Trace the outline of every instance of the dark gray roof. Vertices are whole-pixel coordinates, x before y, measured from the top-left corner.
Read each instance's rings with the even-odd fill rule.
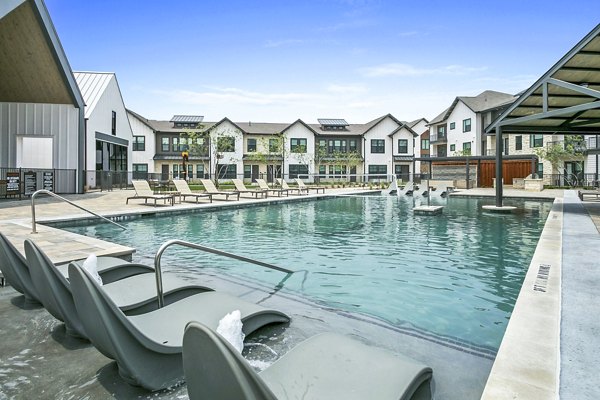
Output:
[[[489,90],[487,90],[476,96],[460,96],[456,97],[451,106],[434,118],[428,125],[438,124],[444,122],[450,115],[460,100],[471,110],[476,113],[507,106],[515,101],[517,97],[513,95],[505,93]]]
[[[202,116],[181,115],[174,115],[169,122],[184,123],[200,123],[202,122],[204,117]]]
[[[450,107],[446,109],[441,113],[434,118],[432,120],[428,125],[433,125],[442,122],[446,119],[446,114],[448,114],[450,109]]]
[[[173,124],[169,121],[147,120],[148,125],[149,125],[157,132],[179,133],[185,131],[189,131],[200,132],[205,130],[209,128],[215,124],[214,122],[202,122],[202,128],[198,129],[199,128],[189,128],[173,127]]]
[[[334,119],[325,118],[321,119],[317,119],[318,123],[323,126],[340,126],[344,127],[349,125],[346,121],[345,119]]]

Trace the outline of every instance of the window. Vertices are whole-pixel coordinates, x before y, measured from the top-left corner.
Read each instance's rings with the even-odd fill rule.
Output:
[[[329,165],[329,174],[332,175],[342,175],[347,173],[347,166],[345,165]]]
[[[385,153],[385,141],[382,139],[372,139],[371,142],[371,153]]]
[[[269,139],[269,152],[272,153],[276,153],[280,151],[279,140],[277,139]]]
[[[520,134],[519,136],[515,136],[515,150],[522,150],[522,137]]]
[[[223,137],[219,137],[217,141],[217,152],[235,152],[235,137],[229,136],[225,136]]]
[[[301,178],[305,179],[308,174],[308,165],[300,164],[290,164],[289,167],[289,177],[290,179],[297,178]]]
[[[172,169],[172,178],[175,179],[179,177],[179,165],[177,164],[173,164]]]
[[[161,145],[161,150],[164,152],[169,152],[170,145],[168,137],[164,137],[161,139],[162,147]]]
[[[503,143],[501,150],[504,156],[505,155],[509,155],[509,138],[507,137],[505,138],[503,138],[502,145]]]
[[[430,140],[428,139],[421,139],[421,149],[424,150],[429,150],[430,148]]]
[[[443,137],[446,133],[446,127],[445,125],[441,125],[437,127],[437,131],[438,135],[439,136]]]
[[[132,149],[132,151],[145,151],[145,137],[143,136],[133,136]]]
[[[406,139],[398,139],[398,153],[403,154],[408,153],[408,140]]]
[[[246,179],[250,179],[252,176],[252,166],[250,165],[244,165],[244,178]]]
[[[255,139],[249,139],[251,138],[247,139],[247,152],[249,153],[258,151],[257,150],[257,140]]]
[[[346,153],[346,140],[338,139],[330,139],[328,142],[328,152],[329,154],[336,153]]]
[[[470,155],[471,153],[471,142],[467,142],[463,143],[463,155]]]
[[[541,134],[531,134],[530,137],[530,147],[543,147],[543,135]]]
[[[306,153],[307,151],[307,139],[297,138],[292,138],[290,141],[290,149],[291,153]]]
[[[455,144],[451,144],[450,146],[450,150],[451,152],[455,151]]]
[[[180,138],[179,143],[179,150],[180,152],[187,151],[188,149],[188,139],[186,138]]]
[[[453,130],[455,129],[455,122],[451,122],[450,124],[450,128],[448,129]]]
[[[148,178],[147,173],[148,175],[148,164],[134,164],[132,165],[133,171],[132,178],[135,179],[146,179]]]
[[[207,139],[203,137],[197,137],[196,139],[196,143],[195,148],[192,150],[201,154],[208,154],[207,141]],[[193,143],[191,138],[189,139],[188,140],[190,145]]]
[[[194,172],[193,164],[188,164],[187,167],[188,169],[187,174],[187,178],[188,180],[192,178],[193,178],[193,170]]]
[[[111,131],[112,135],[116,135],[116,121],[117,115],[115,111],[112,111],[112,116]]]
[[[369,165],[368,169],[369,179],[385,179],[387,175],[387,165]],[[383,174],[378,176],[376,174]]]
[[[179,139],[178,137],[174,137],[173,139],[172,137],[172,152],[178,152],[179,150]]]
[[[465,119],[462,121],[463,125],[463,132],[470,132],[471,130],[471,119],[469,118],[467,119]]]
[[[233,179],[237,177],[237,165],[235,164],[224,164],[218,166],[218,178],[221,179]]]
[[[542,178],[543,177],[544,167],[543,169],[543,164],[542,162],[538,162],[537,164],[536,173],[538,176],[538,178]]]
[[[324,165],[320,165],[319,168],[319,175],[325,175],[326,173],[326,166]]]
[[[319,139],[318,144],[319,150],[323,151],[327,150],[327,141],[324,139]]]
[[[202,164],[197,164],[196,167],[196,178],[200,178],[198,179],[204,178],[204,165]]]
[[[348,151],[351,152],[356,152],[358,151],[357,146],[357,140],[355,139],[351,139],[347,142],[349,143]]]

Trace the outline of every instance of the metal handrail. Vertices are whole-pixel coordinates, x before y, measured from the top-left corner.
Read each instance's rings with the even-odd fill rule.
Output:
[[[164,300],[161,265],[161,257],[165,250],[172,245],[178,245],[219,255],[250,263],[272,269],[289,274],[293,274],[293,271],[271,264],[249,258],[220,250],[197,244],[181,240],[173,239],[175,240],[170,240],[162,244],[156,254],[154,263],[155,267],[156,282],[157,290],[158,308],[162,308],[164,305]]]
[[[127,228],[111,220],[83,207],[78,205],[71,201],[65,198],[47,190],[42,189],[33,193],[31,197],[31,203],[32,225],[32,232],[33,234],[37,233],[36,227],[35,206],[35,197],[39,194],[46,194],[53,197],[57,198],[93,215],[98,217],[119,227],[124,230],[128,229]]]

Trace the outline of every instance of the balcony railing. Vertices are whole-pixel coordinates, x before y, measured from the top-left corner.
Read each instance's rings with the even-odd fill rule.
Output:
[[[588,140],[583,140],[573,141],[569,140],[555,141],[551,141],[546,143],[546,147],[551,147],[557,145],[562,147],[567,150],[568,145],[573,146],[573,150],[576,152],[581,153],[585,152],[588,148],[586,143],[593,138],[588,138]],[[594,139],[595,142],[595,138]]]
[[[447,134],[445,133],[434,133],[430,134],[430,143],[442,142],[446,142],[447,140]]]

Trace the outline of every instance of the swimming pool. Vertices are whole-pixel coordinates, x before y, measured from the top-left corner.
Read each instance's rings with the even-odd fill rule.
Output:
[[[481,211],[481,205],[489,204],[490,200],[468,198],[432,198],[433,202],[445,205],[444,214],[437,216],[415,216],[412,212],[413,202],[411,198],[391,196],[347,196],[333,199],[277,204],[181,215],[136,219],[126,222],[127,232],[105,224],[67,228],[71,231],[135,247],[139,257],[153,257],[160,244],[169,239],[178,238],[218,248],[299,271],[283,282],[283,291],[291,292],[341,310],[368,315],[399,327],[471,346],[497,350],[552,203],[536,201],[504,201],[519,208],[519,212],[508,215],[489,214]],[[275,286],[284,278],[284,274],[220,257],[174,247],[163,256],[164,269],[177,272],[218,271]]]

